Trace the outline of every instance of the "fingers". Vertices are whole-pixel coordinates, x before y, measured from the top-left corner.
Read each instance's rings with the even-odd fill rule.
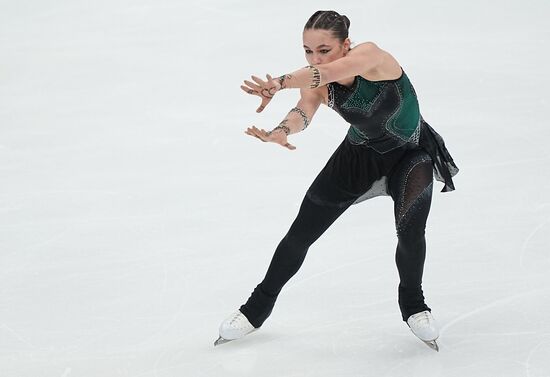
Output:
[[[258,113],[262,112],[270,101],[272,99],[262,96],[262,100],[260,105],[257,109],[256,112]]]
[[[246,86],[242,85],[240,87],[241,89],[249,94],[254,95],[259,95],[259,93],[257,91],[250,88]]]
[[[262,129],[262,130],[259,129],[254,126],[250,127],[246,129],[245,133],[251,136],[253,136],[259,139],[264,142],[266,142],[269,136],[268,132]]]
[[[294,150],[297,148],[285,140],[283,141],[277,141],[276,138],[271,137],[271,133],[263,129],[258,129],[257,127],[253,126],[246,129],[245,133],[256,138],[260,139],[262,142],[266,142],[270,141],[275,142],[280,145],[290,150]]]
[[[245,133],[258,139],[262,141],[263,142],[267,142],[261,138],[253,133],[248,131],[245,131]]]
[[[255,90],[259,91],[263,88],[259,85],[256,85],[256,84],[250,81],[246,80],[243,82],[251,88]]]
[[[261,96],[262,100],[260,105],[256,111],[258,113],[262,112],[265,108],[270,102],[272,98],[272,97]]]
[[[297,148],[289,143],[287,143],[283,145],[285,147],[290,150],[294,150]]]
[[[262,97],[262,101],[260,105],[256,110],[257,113],[261,113],[265,108],[271,99],[277,91],[277,87],[272,83],[272,76],[266,73],[267,80],[269,81],[264,81],[258,77],[253,75],[251,77],[254,82],[244,80],[245,85],[241,85],[240,88],[247,93],[252,95],[256,95]]]
[[[249,86],[241,85],[240,87],[242,90],[251,95],[261,96],[262,100],[261,104],[256,111],[258,113],[262,112],[269,101],[261,92],[262,90],[261,88],[249,81],[245,80],[244,82]]]
[[[267,81],[264,81],[258,77],[253,75],[251,76],[252,80],[256,83],[252,83],[251,81],[245,80],[244,81],[245,84],[249,87],[258,92],[259,92],[264,88],[266,87],[269,82],[273,80],[272,76],[268,74],[266,75]]]
[[[261,87],[265,86],[266,82],[255,76],[251,76],[254,81]]]
[[[244,82],[248,88],[252,89],[258,92],[260,92],[262,89],[262,87],[250,81],[246,80],[244,80]]]
[[[259,85],[261,86],[266,84],[269,81],[273,79],[271,75],[270,74],[266,74],[267,81],[264,81],[258,77],[253,75],[251,76],[254,81]]]

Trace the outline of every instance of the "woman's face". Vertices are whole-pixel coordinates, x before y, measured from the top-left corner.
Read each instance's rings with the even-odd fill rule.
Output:
[[[330,31],[318,29],[308,29],[303,31],[303,45],[307,62],[311,65],[326,64],[342,57],[349,51],[349,42],[348,38],[343,44],[336,38],[335,39]]]

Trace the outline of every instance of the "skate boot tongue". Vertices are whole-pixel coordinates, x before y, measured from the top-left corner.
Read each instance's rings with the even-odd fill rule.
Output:
[[[430,317],[428,316],[429,312],[428,311],[424,311],[419,313],[418,313],[411,316],[413,321],[415,321],[416,325],[419,327],[429,327],[430,325]]]

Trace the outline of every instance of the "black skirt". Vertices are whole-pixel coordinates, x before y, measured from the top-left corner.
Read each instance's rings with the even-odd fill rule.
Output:
[[[391,176],[396,165],[403,159],[408,157],[410,152],[420,149],[430,156],[434,169],[434,177],[445,184],[441,192],[453,191],[455,189],[452,178],[459,170],[445,146],[443,138],[422,119],[418,143],[408,143],[385,153],[379,153],[374,149],[365,145],[353,143],[347,135],[328,161],[309,188],[305,196],[320,205],[344,207],[378,196],[389,196],[388,180]]]
[[[421,119],[421,127],[419,141],[419,147],[425,150],[431,157],[434,167],[434,175],[437,180],[444,183],[444,186],[441,192],[446,192],[455,190],[455,187],[452,178],[458,173],[459,169],[454,162],[449,152],[446,147],[443,139],[428,123]]]

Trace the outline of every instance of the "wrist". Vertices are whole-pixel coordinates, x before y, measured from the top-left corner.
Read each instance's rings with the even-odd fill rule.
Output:
[[[270,132],[270,134],[276,132],[283,132],[288,136],[290,133],[290,128],[284,125],[281,124],[277,126]]]
[[[285,75],[279,76],[276,80],[277,84],[278,84],[279,88],[278,90],[286,89],[287,87],[287,80],[291,79],[292,77],[292,76],[288,74],[283,74]]]

